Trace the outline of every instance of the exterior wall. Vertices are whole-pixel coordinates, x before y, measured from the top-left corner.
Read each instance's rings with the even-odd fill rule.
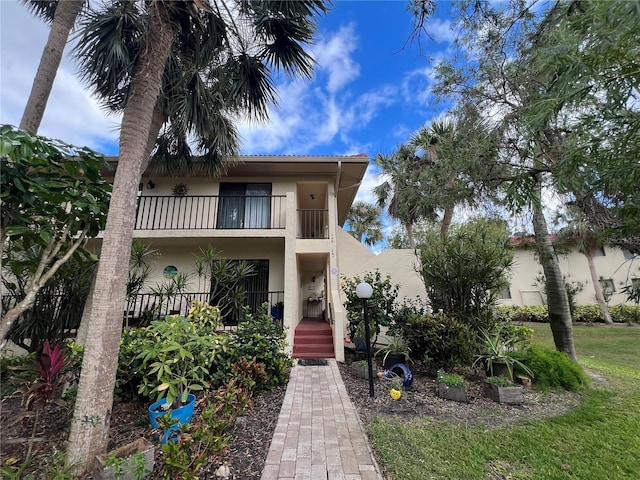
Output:
[[[515,249],[515,260],[512,272],[510,291],[512,299],[502,299],[501,303],[511,305],[529,305],[544,304],[544,297],[540,287],[536,282],[535,278],[542,274],[542,268],[537,259],[533,248],[520,247]],[[633,263],[629,260],[625,259],[622,250],[614,247],[604,246],[605,255],[594,258],[598,276],[607,279],[613,279],[615,291],[610,300],[611,305],[625,303],[625,296],[621,291],[622,286],[630,284],[632,278],[640,278],[640,273],[637,261]],[[587,258],[573,246],[569,254],[559,256],[560,268],[569,281],[581,281],[584,285],[583,291],[576,296],[576,304],[581,305],[596,304],[595,296],[588,265]]]

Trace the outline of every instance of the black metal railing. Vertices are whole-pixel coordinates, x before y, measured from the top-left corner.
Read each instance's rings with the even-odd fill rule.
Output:
[[[187,316],[193,300],[210,303],[211,294],[208,292],[186,292],[170,296],[154,293],[143,293],[128,301],[124,311],[123,320],[125,326],[147,325],[152,321],[162,319],[168,315],[176,315]],[[249,307],[250,314],[256,314],[265,302],[269,305],[270,313],[276,321],[282,322],[284,309],[284,291],[269,291],[267,292],[247,292],[244,298],[243,305]],[[244,309],[228,314],[223,320],[225,327],[232,327],[244,320]]]
[[[328,209],[298,209],[298,231],[297,238],[306,239],[325,239],[329,238],[328,217]]]
[[[285,218],[286,196],[280,195],[250,196],[228,196],[194,195],[176,196],[139,196],[135,222],[136,230],[200,229],[285,229]]]

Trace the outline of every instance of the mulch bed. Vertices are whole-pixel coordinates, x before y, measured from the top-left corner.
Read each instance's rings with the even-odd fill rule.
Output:
[[[391,416],[407,421],[417,418],[473,425],[482,425],[491,428],[520,421],[560,415],[578,407],[582,400],[580,394],[567,392],[555,393],[541,393],[525,388],[523,405],[500,405],[484,397],[481,377],[472,380],[469,390],[470,403],[460,403],[437,398],[436,381],[418,367],[413,369],[414,377],[412,388],[403,392],[401,399],[396,401],[389,396],[390,381],[376,378],[374,399],[369,398],[369,382],[350,373],[350,364],[355,358],[350,353],[346,363],[339,366],[346,388],[365,427],[377,416]],[[260,478],[287,386],[281,386],[272,391],[263,393],[253,401],[253,405],[236,421],[226,453],[213,460],[200,476],[201,479],[214,479],[216,470],[224,463],[229,467],[230,479],[251,480]],[[58,406],[51,406],[47,413],[40,415],[32,453],[34,458],[25,472],[34,474],[36,478],[50,478],[46,471],[47,466],[52,465],[54,452],[64,452],[72,411]],[[27,440],[31,435],[33,422],[31,418],[12,423],[23,411],[18,397],[3,398],[0,413],[1,418],[0,465],[11,458],[23,460],[27,450]],[[150,436],[146,406],[138,402],[116,402],[112,412],[110,450],[139,438]],[[161,456],[156,451],[156,466],[161,464]],[[147,478],[159,478],[159,473]]]

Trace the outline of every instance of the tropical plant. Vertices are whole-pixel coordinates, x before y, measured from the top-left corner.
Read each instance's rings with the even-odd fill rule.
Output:
[[[475,331],[490,327],[493,321],[492,310],[500,292],[508,283],[507,276],[513,262],[513,252],[509,244],[509,236],[504,226],[489,220],[477,219],[465,225],[457,226],[450,231],[448,236],[443,237],[433,229],[427,242],[421,246],[417,252],[420,262],[417,268],[427,291],[427,297],[433,311],[455,316],[460,322],[469,324]]]
[[[86,148],[78,148],[59,141],[37,136],[4,124],[0,129],[0,198],[1,202],[0,235],[0,257],[5,258],[4,249],[9,238],[13,247],[30,253],[23,256],[20,260],[30,260],[14,270],[16,275],[24,276],[29,279],[24,288],[24,297],[4,314],[0,323],[0,339],[4,341],[14,321],[32,306],[40,288],[47,283],[60,268],[84,246],[86,239],[97,235],[104,226],[108,207],[110,187],[102,176],[102,169],[108,167],[103,157]]]
[[[127,307],[125,311],[125,325],[128,326],[129,315],[135,308],[135,303],[138,296],[144,288],[148,279],[152,272],[152,268],[150,262],[150,258],[159,256],[159,252],[151,247],[151,245],[143,242],[139,239],[135,239],[132,244],[132,248],[131,252],[126,290],[126,297]]]
[[[187,401],[188,394],[209,387],[209,366],[212,362],[213,354],[217,344],[215,336],[207,329],[186,318],[177,316],[167,316],[165,320],[155,321],[147,328],[149,333],[146,342],[142,343],[140,352],[136,358],[141,360],[141,368],[145,373],[138,388],[138,393],[156,400],[166,397],[166,403],[173,409],[177,408]]]
[[[403,355],[406,361],[409,357],[410,348],[404,343],[400,337],[391,336],[388,343],[376,351],[375,356],[383,355],[382,363],[385,364],[389,355]]]
[[[350,209],[347,218],[348,232],[355,238],[366,245],[371,246],[379,242],[383,239],[382,228],[382,224],[380,219],[381,211],[379,207],[362,202],[355,202]]]
[[[494,368],[497,364],[505,366],[507,373],[507,379],[513,381],[514,365],[531,377],[534,376],[533,372],[521,361],[515,353],[515,337],[505,334],[504,326],[500,325],[491,332],[483,330],[480,333],[481,349],[480,353],[476,355],[476,360],[473,365],[474,367],[479,363],[483,364],[490,377],[494,377]]]

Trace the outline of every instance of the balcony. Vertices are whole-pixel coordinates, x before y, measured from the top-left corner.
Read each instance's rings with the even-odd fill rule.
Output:
[[[176,196],[142,196],[138,197],[135,222],[135,230],[179,230],[188,229],[197,230],[238,229],[284,229],[286,214],[286,196],[282,195],[248,196],[250,195],[238,196],[227,195],[219,196],[206,195],[198,196],[194,195]]]
[[[304,239],[329,239],[328,209],[298,209],[298,231],[297,238]]]

